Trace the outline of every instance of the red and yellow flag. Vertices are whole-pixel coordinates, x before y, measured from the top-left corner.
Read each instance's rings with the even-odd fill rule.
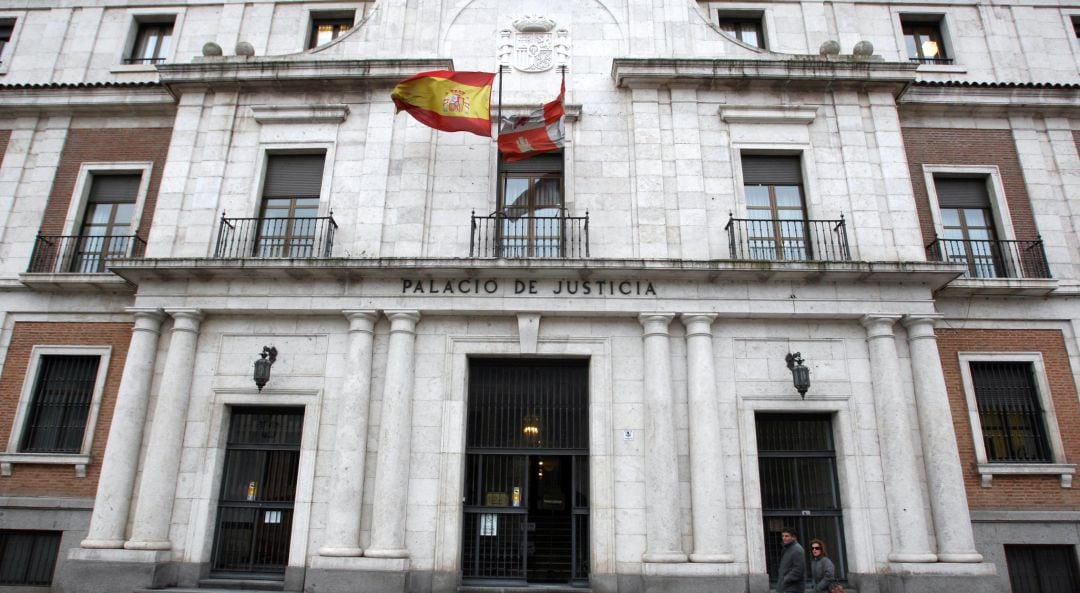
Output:
[[[495,73],[481,72],[458,72],[445,70],[420,73],[398,84],[393,90],[391,96],[399,112],[406,111],[419,122],[438,130],[453,132],[464,131],[487,137],[491,137],[490,100]]]

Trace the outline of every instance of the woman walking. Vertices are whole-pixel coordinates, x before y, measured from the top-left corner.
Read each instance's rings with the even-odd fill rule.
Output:
[[[811,566],[813,582],[813,591],[816,593],[826,593],[830,591],[836,580],[835,566],[828,556],[825,543],[819,539],[812,539],[810,542],[810,549],[812,557],[812,562]]]

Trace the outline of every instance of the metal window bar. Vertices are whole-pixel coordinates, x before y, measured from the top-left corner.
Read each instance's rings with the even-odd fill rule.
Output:
[[[522,209],[510,209],[506,211],[477,216],[474,210],[471,215],[470,257],[489,258],[564,258],[577,259],[590,257],[589,236],[589,213],[579,217],[569,216],[564,209],[556,216],[533,216],[516,214]]]
[[[768,219],[737,219],[729,215],[729,221],[725,228],[728,233],[730,258],[737,260],[808,261],[849,261],[851,257],[846,230],[846,223],[843,216],[838,220]]]
[[[1052,461],[1046,431],[1044,414],[1032,374],[1031,364],[1027,362],[972,362],[970,366],[987,458],[992,461],[1036,463],[1048,463]]]
[[[1080,570],[1077,565],[1075,545],[1004,545],[1005,553],[1012,593],[1073,593],[1080,590]]]
[[[0,585],[9,586],[47,586],[51,585],[59,550],[62,533],[57,531],[12,530],[0,530]]]
[[[155,65],[164,63],[166,58],[164,57],[128,57],[123,60],[124,64],[132,65],[135,64],[148,64]]]
[[[333,246],[337,225],[332,215],[324,217],[268,218],[228,218],[223,214],[220,222],[214,257],[221,258],[327,258],[332,256]]]
[[[100,360],[99,356],[42,356],[36,383],[20,448],[21,452],[77,453],[81,451],[87,417],[92,397]]]
[[[53,236],[37,235],[27,272],[32,273],[68,273],[91,274],[107,273],[107,260],[112,259],[135,258],[144,256],[146,242],[136,235],[85,235]]]
[[[1002,240],[967,240],[935,238],[927,247],[927,260],[949,263],[961,263],[968,267],[963,277],[970,278],[1051,278],[1042,238],[1032,241]]]
[[[931,57],[909,57],[909,61],[916,63],[923,64],[947,65],[954,64],[954,58]]]

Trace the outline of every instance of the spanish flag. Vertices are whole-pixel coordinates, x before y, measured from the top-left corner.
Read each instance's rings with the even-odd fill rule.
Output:
[[[565,131],[563,121],[565,113],[564,103],[565,89],[565,82],[563,82],[558,97],[528,115],[508,118],[504,117],[501,123],[498,139],[498,146],[505,162],[512,162],[528,158],[536,155],[559,150],[565,145]]]
[[[464,131],[487,137],[491,137],[490,100],[495,73],[480,72],[430,71],[418,74],[398,84],[393,90],[391,96],[399,112],[406,111],[418,121],[434,129],[451,132]]]

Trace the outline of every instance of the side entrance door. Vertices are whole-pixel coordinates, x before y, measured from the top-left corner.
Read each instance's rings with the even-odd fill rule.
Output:
[[[234,407],[232,411],[226,448],[226,457],[215,530],[212,571],[216,576],[231,577],[283,578],[288,561],[303,421],[303,408]]]

